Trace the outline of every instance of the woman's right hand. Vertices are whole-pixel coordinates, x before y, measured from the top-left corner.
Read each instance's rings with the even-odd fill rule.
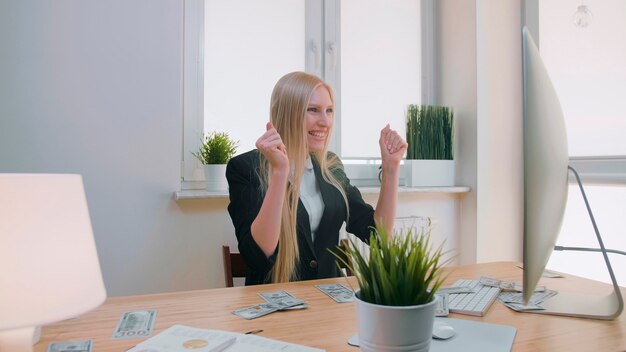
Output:
[[[284,204],[290,167],[286,148],[281,137],[270,121],[266,126],[266,131],[256,142],[256,146],[260,153],[267,159],[270,164],[271,172],[261,207],[250,227],[251,234],[254,240],[268,258],[276,251],[280,234],[282,210]]]
[[[270,163],[272,167],[275,171],[289,172],[289,162],[287,152],[280,135],[270,121],[266,125],[266,131],[256,142],[256,147]]]

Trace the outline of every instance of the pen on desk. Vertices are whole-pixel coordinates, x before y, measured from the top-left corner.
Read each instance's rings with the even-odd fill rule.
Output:
[[[257,329],[259,330],[254,330],[243,333],[246,334],[256,334],[264,331],[261,329]]]
[[[229,339],[216,346],[210,350],[208,351],[211,352],[220,352],[224,351],[235,343],[237,339],[237,337],[233,337]]]

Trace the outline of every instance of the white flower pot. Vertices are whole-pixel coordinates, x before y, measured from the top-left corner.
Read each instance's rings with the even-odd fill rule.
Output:
[[[362,351],[369,352],[387,352],[416,351],[423,352],[428,351],[430,347],[436,306],[438,298],[424,305],[406,306],[387,306],[374,304],[362,301],[359,297],[360,290],[355,293],[356,310],[358,325],[359,344]]]
[[[225,173],[226,171],[226,164],[214,164],[210,165],[204,165],[204,169],[206,182],[206,191],[224,191],[228,189],[228,185]]]
[[[455,160],[405,160],[404,167],[405,185],[408,187],[421,187],[440,186],[449,187],[455,185]]]

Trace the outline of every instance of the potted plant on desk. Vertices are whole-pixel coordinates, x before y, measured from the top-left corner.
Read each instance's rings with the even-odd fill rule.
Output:
[[[405,163],[405,183],[407,187],[444,186],[453,186],[455,175],[454,152],[454,115],[452,110],[446,106],[416,105],[412,104],[407,106],[406,119],[406,137],[408,148]]]
[[[204,166],[207,191],[217,191],[226,190],[228,186],[225,173],[226,169],[226,165],[231,158],[235,155],[238,142],[232,140],[226,132],[212,132],[204,136],[204,140],[198,152],[192,154],[198,158]]]
[[[441,269],[449,260],[443,260],[442,245],[433,250],[430,245],[430,233],[414,234],[411,228],[406,234],[400,233],[388,240],[386,230],[371,232],[369,244],[369,255],[367,259],[361,254],[356,243],[351,242],[347,249],[338,248],[349,260],[342,259],[341,255],[335,254],[338,260],[350,268],[357,278],[359,289],[355,294],[360,348],[364,351],[429,351],[436,306],[436,292],[444,280]]]

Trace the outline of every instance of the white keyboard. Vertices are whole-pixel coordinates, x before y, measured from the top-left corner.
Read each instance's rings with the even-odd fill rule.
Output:
[[[449,312],[478,316],[483,316],[498,296],[501,290],[497,287],[485,286],[480,284],[478,280],[465,280],[461,279],[452,285],[452,287],[470,287],[476,292],[472,293],[467,293],[449,294],[448,301]]]

